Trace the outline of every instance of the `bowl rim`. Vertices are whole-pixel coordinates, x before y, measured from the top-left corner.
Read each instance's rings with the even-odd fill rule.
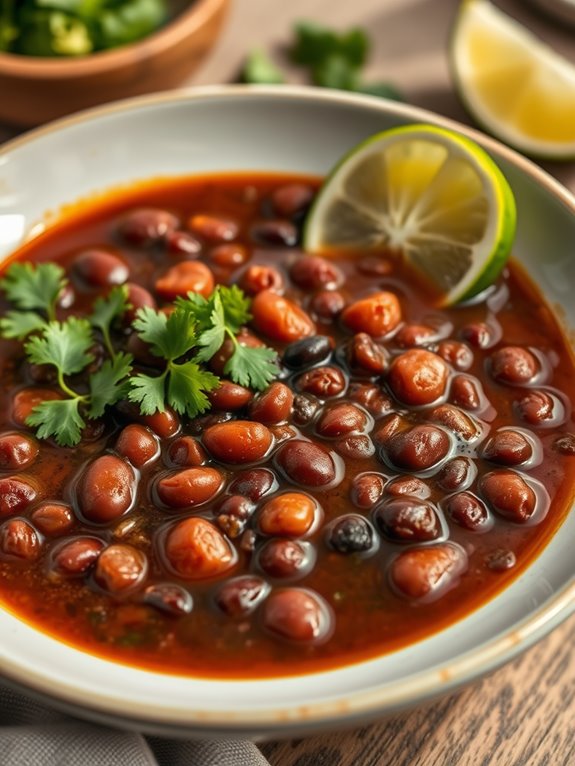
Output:
[[[189,36],[197,31],[216,13],[227,6],[229,0],[195,0],[190,6],[180,12],[157,30],[139,40],[107,50],[91,53],[84,56],[55,58],[43,56],[36,57],[7,52],[0,52],[0,76],[10,76],[20,79],[31,78],[48,81],[57,80],[76,80],[87,75],[92,76],[113,71],[125,65],[155,57],[186,40]]]
[[[169,734],[182,736],[197,731],[226,734],[303,732],[340,723],[375,718],[383,712],[394,712],[450,692],[471,681],[498,668],[538,641],[575,612],[575,573],[567,584],[510,629],[453,660],[447,666],[427,668],[409,677],[369,689],[342,694],[333,699],[283,707],[209,711],[155,706],[145,703],[132,704],[128,713],[122,702],[111,697],[87,698],[81,687],[62,685],[56,690],[53,680],[23,667],[13,667],[0,657],[0,671],[6,680],[68,710],[82,709],[100,720],[137,728],[143,725]],[[0,149],[0,158],[51,133],[105,117],[135,109],[204,100],[277,99],[346,104],[400,117],[409,122],[427,122],[462,133],[524,172],[575,216],[575,197],[568,189],[529,159],[479,131],[425,109],[370,96],[303,86],[273,86],[220,85],[216,86],[199,86],[137,97],[86,110],[35,129],[4,144]],[[243,678],[228,683],[251,683]],[[335,668],[325,673],[337,673],[340,668]]]

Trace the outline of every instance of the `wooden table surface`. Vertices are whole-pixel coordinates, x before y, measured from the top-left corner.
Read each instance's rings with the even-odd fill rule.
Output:
[[[472,686],[421,709],[417,709],[362,728],[291,741],[266,743],[260,747],[273,766],[575,766],[575,617],[515,661]],[[407,101],[469,123],[469,119],[455,96],[449,79],[446,52],[450,24],[458,5],[456,0],[247,0],[232,0],[232,9],[217,47],[189,85],[234,81],[246,51],[259,46],[271,53],[277,63],[287,68],[291,82],[304,82],[297,71],[288,67],[284,52],[294,20],[313,19],[340,28],[357,24],[369,30],[373,45],[367,75],[373,79],[390,81],[401,89]],[[558,50],[575,62],[575,32],[538,15],[521,0],[503,0],[499,3],[550,42]],[[547,169],[575,192],[575,164],[547,165]],[[14,133],[0,125],[0,141]]]

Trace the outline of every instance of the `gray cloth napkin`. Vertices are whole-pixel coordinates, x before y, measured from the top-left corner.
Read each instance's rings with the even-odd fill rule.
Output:
[[[245,741],[205,741],[175,740],[144,736],[134,732],[126,732],[84,722],[61,714],[25,696],[0,686],[0,763],[4,766],[271,766],[253,743]]]

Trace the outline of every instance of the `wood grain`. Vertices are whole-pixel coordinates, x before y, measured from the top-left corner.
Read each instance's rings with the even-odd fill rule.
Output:
[[[509,665],[471,687],[429,705],[362,728],[293,741],[265,743],[261,748],[273,766],[492,766],[575,766],[575,621],[574,617],[542,642]],[[361,25],[370,31],[374,45],[367,73],[372,80],[389,80],[402,89],[407,101],[470,123],[453,90],[447,66],[446,43],[458,0],[354,0],[346,3],[327,0],[235,0],[224,32],[212,55],[189,84],[205,84],[235,81],[246,51],[255,46],[265,48],[288,73],[291,82],[303,82],[302,74],[289,67],[285,54],[293,23],[299,19],[314,19],[338,27]],[[573,32],[536,14],[523,0],[501,0],[501,4],[575,62],[575,44]],[[547,166],[549,171],[575,192],[575,163]],[[0,125],[0,141],[14,133]]]

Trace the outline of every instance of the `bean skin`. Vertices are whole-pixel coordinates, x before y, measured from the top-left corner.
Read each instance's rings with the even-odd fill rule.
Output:
[[[317,432],[325,438],[333,438],[363,431],[367,425],[367,417],[365,413],[353,404],[345,403],[339,403],[325,409],[318,422],[316,428]]]
[[[386,335],[396,328],[401,320],[401,308],[397,297],[391,292],[382,291],[355,302],[348,306],[343,312],[341,317],[344,324],[357,333],[364,332],[373,337],[381,337]]]
[[[229,617],[236,618],[242,618],[254,612],[270,591],[270,587],[262,578],[255,575],[245,575],[230,579],[220,587],[215,596],[215,603],[221,611]]]
[[[70,506],[60,503],[53,503],[47,502],[37,507],[32,513],[31,518],[38,530],[44,535],[53,536],[68,532],[73,525],[74,521],[73,511]]]
[[[119,543],[108,546],[100,555],[97,560],[94,575],[95,581],[105,590],[113,594],[123,594],[134,589],[142,583],[146,576],[148,566],[145,554],[133,546]]]
[[[480,388],[478,387],[479,383],[476,379],[463,375],[457,375],[452,380],[450,392],[450,401],[454,404],[471,411],[479,409],[481,402]]]
[[[330,637],[333,629],[333,620],[331,610],[325,601],[316,593],[310,590],[297,588],[286,588],[273,591],[264,603],[263,608],[263,624],[266,629],[277,636],[296,643],[315,644],[322,643]]]
[[[463,456],[457,456],[446,463],[437,474],[436,479],[438,486],[448,492],[452,492],[456,490],[466,490],[473,482],[477,474],[477,468],[473,462],[468,458]]]
[[[494,572],[502,572],[507,571],[515,566],[517,562],[515,554],[509,550],[499,548],[489,554],[486,558],[485,563],[487,568]]]
[[[553,396],[544,391],[535,391],[528,392],[515,403],[515,408],[520,418],[529,425],[536,426],[546,425],[547,423],[554,424],[557,420],[557,411],[559,408],[556,401]]]
[[[325,258],[318,256],[303,256],[294,262],[290,271],[290,276],[293,282],[304,290],[309,291],[328,288],[332,289],[338,287],[344,280],[343,274],[338,266]]]
[[[375,542],[375,534],[372,526],[364,517],[356,514],[345,514],[337,519],[327,530],[326,539],[328,546],[339,553],[346,555],[356,553],[364,553],[374,548]]]
[[[144,602],[164,613],[175,616],[181,616],[191,613],[193,609],[193,598],[191,594],[181,586],[171,583],[160,583],[146,587],[144,595]]]
[[[0,550],[4,555],[28,561],[33,561],[37,559],[41,553],[42,545],[41,541],[35,529],[28,522],[23,519],[11,519],[0,526]]]
[[[274,190],[271,196],[272,206],[276,213],[282,217],[289,218],[302,214],[310,205],[314,195],[313,189],[306,184],[295,183],[280,186]]]
[[[148,429],[145,426],[137,424],[130,424],[124,428],[118,437],[116,444],[116,451],[123,457],[130,461],[133,466],[140,468],[153,460],[159,455],[160,449],[159,442],[156,436]]]
[[[248,498],[241,495],[232,495],[224,499],[218,510],[215,518],[215,522],[221,531],[225,533],[230,539],[234,539],[238,537],[243,533],[252,514],[255,508],[254,503]]]
[[[374,376],[383,374],[387,365],[387,360],[386,355],[382,347],[376,344],[372,338],[366,333],[359,333],[354,336],[349,345],[347,351],[348,364],[355,374],[360,374]]]
[[[483,496],[492,508],[500,515],[513,522],[521,524],[529,521],[536,509],[537,501],[535,493],[522,477],[513,471],[501,469],[487,474],[480,480],[480,489]]]
[[[411,348],[421,346],[433,342],[437,336],[437,331],[431,327],[424,325],[406,324],[401,327],[394,337],[395,343],[402,348]]]
[[[78,502],[82,515],[90,521],[97,523],[104,523],[117,519],[129,510],[134,500],[136,489],[136,480],[133,470],[128,463],[113,455],[104,455],[95,459],[86,469],[79,484],[78,495]]]
[[[467,441],[471,440],[480,436],[481,432],[479,424],[468,415],[461,410],[454,406],[449,404],[444,404],[433,408],[429,415],[430,420],[443,426],[461,438]]]
[[[72,273],[88,286],[96,288],[102,288],[115,285],[120,285],[126,282],[129,276],[129,270],[125,263],[117,256],[102,250],[89,250],[82,253],[75,258],[72,267]]]
[[[444,340],[439,343],[437,350],[438,355],[451,365],[455,369],[459,371],[464,371],[469,369],[474,361],[473,353],[469,347],[462,343],[452,340]]]
[[[193,436],[181,436],[173,441],[169,446],[167,452],[168,460],[170,464],[183,467],[198,467],[202,465],[206,462],[207,458],[206,454],[201,444]]]
[[[167,232],[165,239],[165,243],[166,251],[172,255],[183,257],[193,258],[200,254],[202,246],[198,239],[188,232],[179,230]]]
[[[424,500],[430,496],[431,492],[430,488],[425,482],[418,478],[413,476],[400,476],[388,482],[385,488],[385,494],[395,497],[402,497],[406,496],[415,497]]]
[[[151,293],[139,284],[130,282],[126,285],[127,293],[127,302],[129,306],[123,317],[124,323],[130,325],[136,317],[138,309],[148,307],[154,309],[156,308],[156,302]]]
[[[345,390],[346,384],[346,379],[342,372],[338,368],[331,366],[321,366],[308,371],[304,373],[297,379],[296,384],[297,388],[303,392],[310,393],[322,399],[338,396]]]
[[[498,382],[511,385],[520,385],[530,382],[539,371],[540,365],[536,358],[529,350],[522,347],[514,346],[509,346],[497,350],[491,356],[489,361],[490,371],[493,378]]]
[[[380,474],[371,472],[368,472],[357,475],[353,480],[351,490],[351,497],[353,504],[362,509],[367,509],[371,508],[377,504],[383,495],[385,483],[385,477]]]
[[[276,461],[281,470],[289,480],[307,487],[322,487],[332,484],[338,477],[338,468],[333,455],[321,445],[297,439],[293,439],[281,445],[276,454]]]
[[[234,550],[218,529],[210,522],[200,517],[191,517],[176,524],[167,535],[165,543],[165,554],[172,569],[182,578],[193,580],[210,578],[222,575],[236,564],[237,557]]]
[[[412,498],[404,497],[385,501],[375,512],[375,522],[382,533],[389,539],[395,542],[425,542],[438,539],[442,533],[442,527],[436,511],[430,503]]]
[[[351,383],[349,387],[348,395],[351,400],[359,404],[375,417],[380,417],[389,413],[394,409],[394,404],[391,398],[380,386],[372,384],[356,383]]]
[[[405,352],[393,360],[389,372],[388,381],[394,395],[403,403],[414,406],[420,406],[430,404],[440,398],[445,392],[448,376],[448,368],[444,361],[438,355],[423,349],[412,349]]]
[[[393,436],[384,447],[384,451],[389,461],[395,466],[403,470],[418,471],[428,470],[443,460],[450,451],[450,440],[445,431],[433,426],[419,425],[405,431],[401,432]]]
[[[29,505],[37,499],[38,495],[38,489],[33,482],[25,477],[21,476],[19,477],[6,477],[0,478],[0,518],[3,518],[16,515],[25,511]]]
[[[293,370],[301,370],[304,368],[320,364],[328,360],[331,355],[333,346],[332,340],[327,336],[319,335],[315,335],[292,343],[284,350],[282,357],[282,363],[287,367]]]
[[[215,283],[211,270],[204,264],[198,261],[182,261],[172,267],[155,281],[155,291],[163,299],[171,301],[178,297],[185,297],[190,292],[197,293],[207,298],[213,291]]]
[[[298,233],[296,228],[290,221],[279,219],[274,220],[261,221],[254,224],[250,230],[250,234],[253,241],[259,244],[264,245],[284,247],[292,247],[296,245],[298,238]]]
[[[312,298],[310,306],[313,314],[319,320],[325,322],[331,322],[339,316],[346,306],[346,299],[340,291],[334,290],[320,290]]]
[[[95,564],[105,545],[103,541],[97,538],[85,536],[78,536],[70,539],[64,542],[53,552],[52,559],[55,570],[61,574],[70,577],[82,576],[88,572]]]
[[[269,290],[278,294],[282,294],[284,289],[284,281],[280,272],[275,267],[257,264],[247,266],[247,268],[240,278],[239,283],[242,290],[248,295],[253,296],[265,290]]]
[[[210,467],[192,467],[163,477],[156,483],[156,492],[161,502],[167,506],[179,509],[198,506],[211,500],[219,491],[223,483],[223,477],[219,471]]]
[[[317,504],[310,496],[297,492],[286,492],[267,501],[259,513],[258,523],[261,530],[265,535],[283,537],[301,537],[307,534],[314,525],[318,512]]]
[[[215,459],[225,463],[237,464],[253,463],[262,460],[269,451],[273,443],[273,436],[267,427],[262,424],[249,421],[236,420],[211,426],[205,431],[203,439],[205,446]]]
[[[236,474],[228,489],[230,493],[246,496],[254,502],[256,502],[269,493],[276,490],[278,485],[277,480],[272,471],[264,468],[256,468]]]
[[[283,343],[290,343],[315,334],[316,330],[314,323],[305,311],[295,303],[269,290],[264,290],[256,295],[252,303],[251,309],[253,317],[252,322],[257,331],[276,341]]]
[[[295,424],[300,426],[309,424],[314,418],[317,412],[321,409],[321,405],[318,399],[312,395],[300,394],[295,394],[292,410],[292,419]]]
[[[303,543],[293,540],[276,539],[267,541],[258,554],[258,564],[265,573],[271,577],[282,579],[293,579],[301,577],[309,572],[314,562],[314,558],[310,551],[309,543]]]
[[[351,460],[357,460],[371,458],[375,453],[375,445],[368,434],[351,434],[337,439],[333,444],[335,451],[344,458]]]
[[[253,393],[249,389],[227,380],[221,380],[219,386],[207,394],[213,409],[220,411],[235,411],[241,409],[247,405],[253,397]]]
[[[575,435],[568,433],[556,438],[553,443],[553,449],[560,454],[567,456],[575,456]]]
[[[489,512],[483,502],[477,497],[471,493],[467,492],[461,492],[450,497],[446,502],[446,509],[449,516],[460,526],[474,532],[483,532],[488,530],[492,526],[492,522]]]
[[[216,265],[228,269],[234,269],[246,263],[249,259],[250,255],[245,247],[236,243],[231,244],[224,244],[218,245],[211,250],[210,255],[210,259]]]
[[[176,229],[179,224],[178,217],[166,211],[152,208],[143,208],[134,210],[127,214],[120,224],[119,230],[122,238],[131,244],[136,246],[150,247],[162,241],[169,232]]]
[[[45,401],[50,401],[61,400],[63,397],[61,393],[49,389],[37,387],[23,388],[15,394],[12,401],[12,419],[17,426],[25,426],[27,419],[36,407]]]
[[[33,463],[37,456],[39,451],[38,445],[32,438],[20,433],[5,433],[0,435],[0,470],[16,470],[24,468]]]
[[[238,236],[239,228],[236,222],[225,218],[209,215],[201,214],[197,214],[190,217],[187,223],[188,228],[193,232],[209,242],[218,243],[230,242]]]
[[[255,420],[266,425],[282,423],[288,420],[292,409],[294,397],[293,391],[283,383],[275,381],[265,391],[260,394],[251,402],[250,409],[250,416]]]
[[[467,557],[464,550],[459,546],[453,543],[445,543],[437,545],[411,549],[402,552],[392,563],[389,574],[392,586],[399,594],[411,600],[427,603],[437,600],[447,591],[457,585],[459,577],[467,568]]]
[[[510,466],[514,466],[522,464],[530,460],[533,454],[533,448],[531,443],[523,433],[505,428],[507,429],[499,429],[496,433],[492,435],[484,446],[482,451],[482,455],[484,459],[503,465]]]

